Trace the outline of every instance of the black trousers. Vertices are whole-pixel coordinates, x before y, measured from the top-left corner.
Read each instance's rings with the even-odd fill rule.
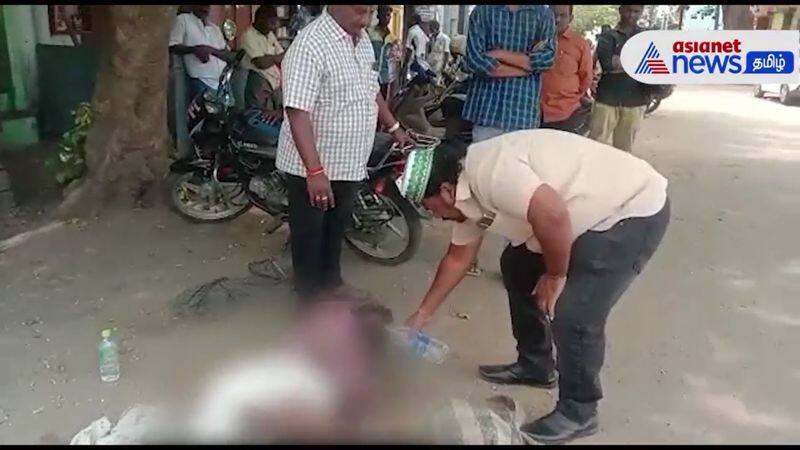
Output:
[[[670,209],[668,200],[663,209],[653,217],[625,219],[605,232],[587,232],[578,238],[573,245],[566,286],[556,305],[554,320],[550,323],[548,318],[539,311],[531,293],[538,279],[545,271],[542,255],[531,252],[525,245],[516,247],[508,246],[501,257],[501,270],[509,298],[513,333],[517,341],[518,361],[529,373],[546,376],[557,366],[553,356],[553,342],[556,347],[559,382],[559,400],[557,408],[570,418],[583,421],[595,414],[598,401],[603,397],[599,375],[605,357],[605,324],[610,311],[634,279],[643,269],[659,245],[669,223]]]
[[[336,207],[325,211],[313,206],[309,202],[306,179],[288,174],[287,179],[289,210],[290,242],[291,246],[295,289],[302,299],[311,299],[324,290],[335,288],[343,283],[340,265],[340,258],[344,234],[351,221],[355,198],[360,182],[335,181],[331,182]]]

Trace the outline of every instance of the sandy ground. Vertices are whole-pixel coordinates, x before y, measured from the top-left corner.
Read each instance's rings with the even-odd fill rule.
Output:
[[[792,232],[800,227],[800,212],[795,206],[800,190],[795,178],[800,160],[800,109],[752,98],[748,87],[681,87],[645,123],[634,150],[671,179],[673,223],[656,257],[616,308],[608,324],[608,351],[603,377],[606,397],[601,406],[601,432],[582,443],[790,443],[800,439],[800,396],[794,388],[800,379],[800,368],[792,346],[800,336],[800,306],[794,301],[800,292],[800,246]],[[105,413],[113,421],[133,402],[191,396],[191,387],[210,369],[224,365],[230,358],[262,348],[278,336],[288,322],[292,301],[286,286],[269,287],[261,299],[235,304],[201,318],[174,319],[167,303],[184,289],[221,276],[245,276],[247,263],[279,250],[285,231],[264,237],[256,214],[247,214],[233,223],[209,226],[189,225],[168,211],[131,211],[81,226],[73,224],[0,255],[0,443],[66,442],[82,427]],[[508,319],[508,308],[497,272],[500,241],[494,238],[485,245],[481,259],[487,270],[483,277],[466,281],[440,312],[428,331],[451,345],[453,358],[416,380],[443,398],[453,396],[478,401],[494,393],[508,393],[520,401],[534,417],[549,412],[555,393],[520,387],[493,387],[475,378],[476,364],[509,361],[515,354]],[[447,243],[447,225],[426,224],[423,246],[414,261],[393,269],[363,262],[349,251],[344,256],[347,277],[354,284],[377,293],[401,320],[417,304]],[[122,379],[116,384],[101,383],[96,373],[96,348],[100,328],[115,326],[123,340]],[[470,320],[455,318],[456,311],[469,314]]]

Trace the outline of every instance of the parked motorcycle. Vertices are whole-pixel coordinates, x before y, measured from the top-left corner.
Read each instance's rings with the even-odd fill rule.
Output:
[[[432,88],[437,76],[426,62],[414,60],[411,65],[403,82],[389,103],[390,107],[398,121],[406,128],[420,131],[426,134],[436,134],[435,126],[427,119],[430,113],[428,107],[436,98],[436,91]]]
[[[288,219],[288,200],[284,173],[275,168],[276,148],[259,139],[259,135],[248,126],[244,117],[233,109],[234,104],[230,78],[245,52],[240,51],[233,62],[227,65],[220,78],[219,90],[196,97],[190,107],[189,116],[194,155],[174,162],[170,167],[168,183],[168,202],[175,211],[188,220],[204,223],[230,221],[256,206],[278,220],[272,232]],[[420,244],[422,230],[419,211],[399,193],[394,181],[404,170],[406,150],[395,145],[390,135],[380,132],[376,137],[374,147],[368,163],[368,178],[357,194],[352,223],[345,235],[345,242],[364,258],[381,264],[394,265],[407,261],[415,254]],[[409,135],[417,142],[417,147],[432,147],[438,144],[437,139],[409,131]]]
[[[468,77],[457,82],[452,88],[450,94],[443,99],[441,104],[441,108],[445,123],[445,138],[451,140],[459,140],[467,144],[472,143],[472,130],[473,126],[471,122],[464,119],[462,115],[464,106],[466,99],[468,86],[470,79]]]
[[[652,90],[651,97],[646,107],[645,115],[649,115],[653,113],[660,105],[663,99],[667,98],[673,93],[674,89],[674,85],[655,85]]]
[[[442,108],[442,104],[445,99],[460,89],[465,81],[469,78],[469,74],[462,70],[462,63],[463,57],[456,55],[453,61],[445,67],[440,76],[439,75],[432,87],[434,95],[430,101],[425,105],[424,110],[429,123],[435,127],[446,127],[446,120]]]

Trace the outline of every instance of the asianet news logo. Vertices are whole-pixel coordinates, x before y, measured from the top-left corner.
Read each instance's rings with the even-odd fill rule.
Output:
[[[686,32],[680,31],[645,31],[634,36],[623,46],[621,58],[624,70],[637,80],[652,84],[712,84],[735,83],[790,83],[800,81],[800,73],[796,69],[796,63],[800,49],[800,31],[741,31]]]

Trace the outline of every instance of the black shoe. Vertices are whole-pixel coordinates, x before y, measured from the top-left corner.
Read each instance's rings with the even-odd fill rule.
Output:
[[[554,373],[550,373],[547,377],[536,376],[526,372],[517,362],[506,366],[496,371],[485,371],[482,366],[479,370],[479,376],[485,380],[496,384],[525,385],[539,388],[550,389],[556,387],[557,381]],[[497,368],[501,366],[483,366],[490,368]]]
[[[508,368],[517,363],[513,363],[509,364],[489,365],[483,365],[479,366],[479,373],[483,375],[484,374],[491,374],[502,371],[507,370]]]
[[[535,421],[523,425],[519,428],[526,436],[539,443],[546,444],[562,444],[577,438],[586,437],[597,433],[599,428],[597,415],[595,415],[583,423],[577,422],[567,417],[555,409],[552,413]]]

